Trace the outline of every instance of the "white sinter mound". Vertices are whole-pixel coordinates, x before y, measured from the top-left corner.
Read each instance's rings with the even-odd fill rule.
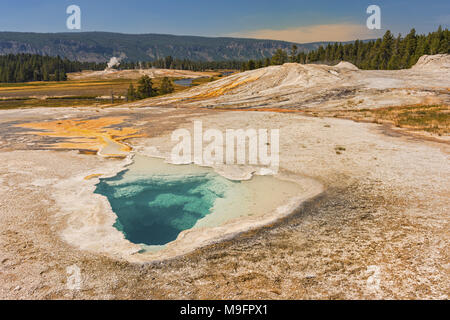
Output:
[[[340,63],[335,66],[335,68],[341,69],[345,69],[350,70],[357,71],[360,69],[351,63],[345,61],[341,61]]]
[[[425,69],[431,71],[450,71],[450,55],[448,54],[440,54],[436,55],[425,55],[420,58],[416,64],[412,68],[413,70],[417,70],[417,69],[421,70]]]
[[[432,56],[423,56],[413,69],[406,70],[361,70],[351,63],[343,61],[334,66],[315,64],[305,64],[289,63],[238,73],[228,77],[167,96],[140,101],[129,105],[134,106],[169,105],[204,107],[239,108],[322,108],[337,109],[360,108],[377,108],[386,106],[428,103],[431,99],[440,103],[448,103],[449,99],[442,89],[450,88],[450,77],[448,76],[450,68],[450,55],[436,55]]]

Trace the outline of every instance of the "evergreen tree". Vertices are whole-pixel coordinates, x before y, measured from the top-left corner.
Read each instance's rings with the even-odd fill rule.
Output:
[[[288,61],[288,57],[286,52],[285,51],[281,49],[277,49],[275,53],[272,57],[271,62],[272,65],[281,65],[287,62]]]
[[[45,81],[49,81],[50,77],[46,67],[44,67],[43,72],[42,80]]]
[[[54,81],[60,81],[60,71],[57,69],[55,72],[54,77]]]
[[[173,59],[171,56],[167,56],[165,59],[165,63],[164,67],[167,69],[170,69],[172,67]]]
[[[417,47],[417,43],[416,30],[413,28],[410,32],[406,37],[404,41],[405,41],[405,52],[403,58],[402,63],[405,68],[410,68],[415,62],[415,52]]]
[[[140,99],[145,99],[153,96],[154,94],[153,85],[152,81],[150,77],[146,75],[143,75],[138,81],[137,94]]]
[[[449,45],[450,39],[448,38],[443,38],[440,43],[440,44],[439,48],[438,53],[443,54],[449,53],[450,49],[450,43]]]
[[[127,91],[127,97],[128,101],[133,101],[137,99],[137,93],[132,83],[131,83]]]
[[[389,63],[393,54],[394,39],[390,31],[388,30],[387,30],[384,36],[380,47],[379,58],[378,64],[376,66],[377,69],[387,69]]]
[[[390,59],[387,65],[387,69],[390,70],[394,70],[399,69],[400,63],[400,56],[398,54],[394,54]]]
[[[298,49],[297,45],[293,44],[291,50],[291,54],[289,58],[290,60],[290,62],[298,62],[296,61],[297,59],[297,53]]]
[[[171,93],[175,90],[174,89],[173,85],[171,81],[168,77],[164,77],[162,80],[161,86],[159,91],[162,95]]]

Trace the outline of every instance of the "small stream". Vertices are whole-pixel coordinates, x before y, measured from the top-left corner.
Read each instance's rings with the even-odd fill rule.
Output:
[[[191,87],[193,85],[192,83],[194,79],[192,78],[186,78],[184,79],[179,79],[174,81],[175,84],[178,85],[186,87]]]

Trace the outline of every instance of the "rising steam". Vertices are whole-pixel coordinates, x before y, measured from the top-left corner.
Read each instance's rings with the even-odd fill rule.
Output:
[[[120,57],[112,57],[107,64],[107,70],[112,68],[117,67],[119,66],[121,61],[125,58],[126,58],[126,55],[122,54],[121,53]]]

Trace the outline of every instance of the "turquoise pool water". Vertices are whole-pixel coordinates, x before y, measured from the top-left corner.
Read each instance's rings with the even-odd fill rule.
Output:
[[[227,189],[237,182],[232,182],[208,170],[189,170],[181,175],[178,171],[161,173],[143,169],[143,163],[138,160],[126,170],[111,178],[100,179],[96,189],[95,193],[106,196],[110,203],[113,210],[118,217],[114,226],[125,235],[126,239],[134,243],[152,246],[164,245],[175,240],[182,230],[191,229],[198,221],[209,214],[217,199],[225,196]],[[151,162],[146,165],[155,166]]]
[[[154,252],[165,249],[167,244],[172,243],[185,230],[192,230],[187,236],[194,234],[198,235],[204,230],[218,227],[220,233],[220,227],[238,225],[249,221],[258,222],[268,214],[272,214],[294,197],[305,192],[305,189],[296,183],[277,179],[270,176],[254,176],[251,180],[233,181],[226,179],[210,168],[193,165],[174,165],[166,163],[161,159],[139,155],[135,155],[131,164],[123,171],[112,177],[99,179],[95,192],[106,197],[117,217],[114,227],[124,234],[126,240],[142,246],[142,252]]]

